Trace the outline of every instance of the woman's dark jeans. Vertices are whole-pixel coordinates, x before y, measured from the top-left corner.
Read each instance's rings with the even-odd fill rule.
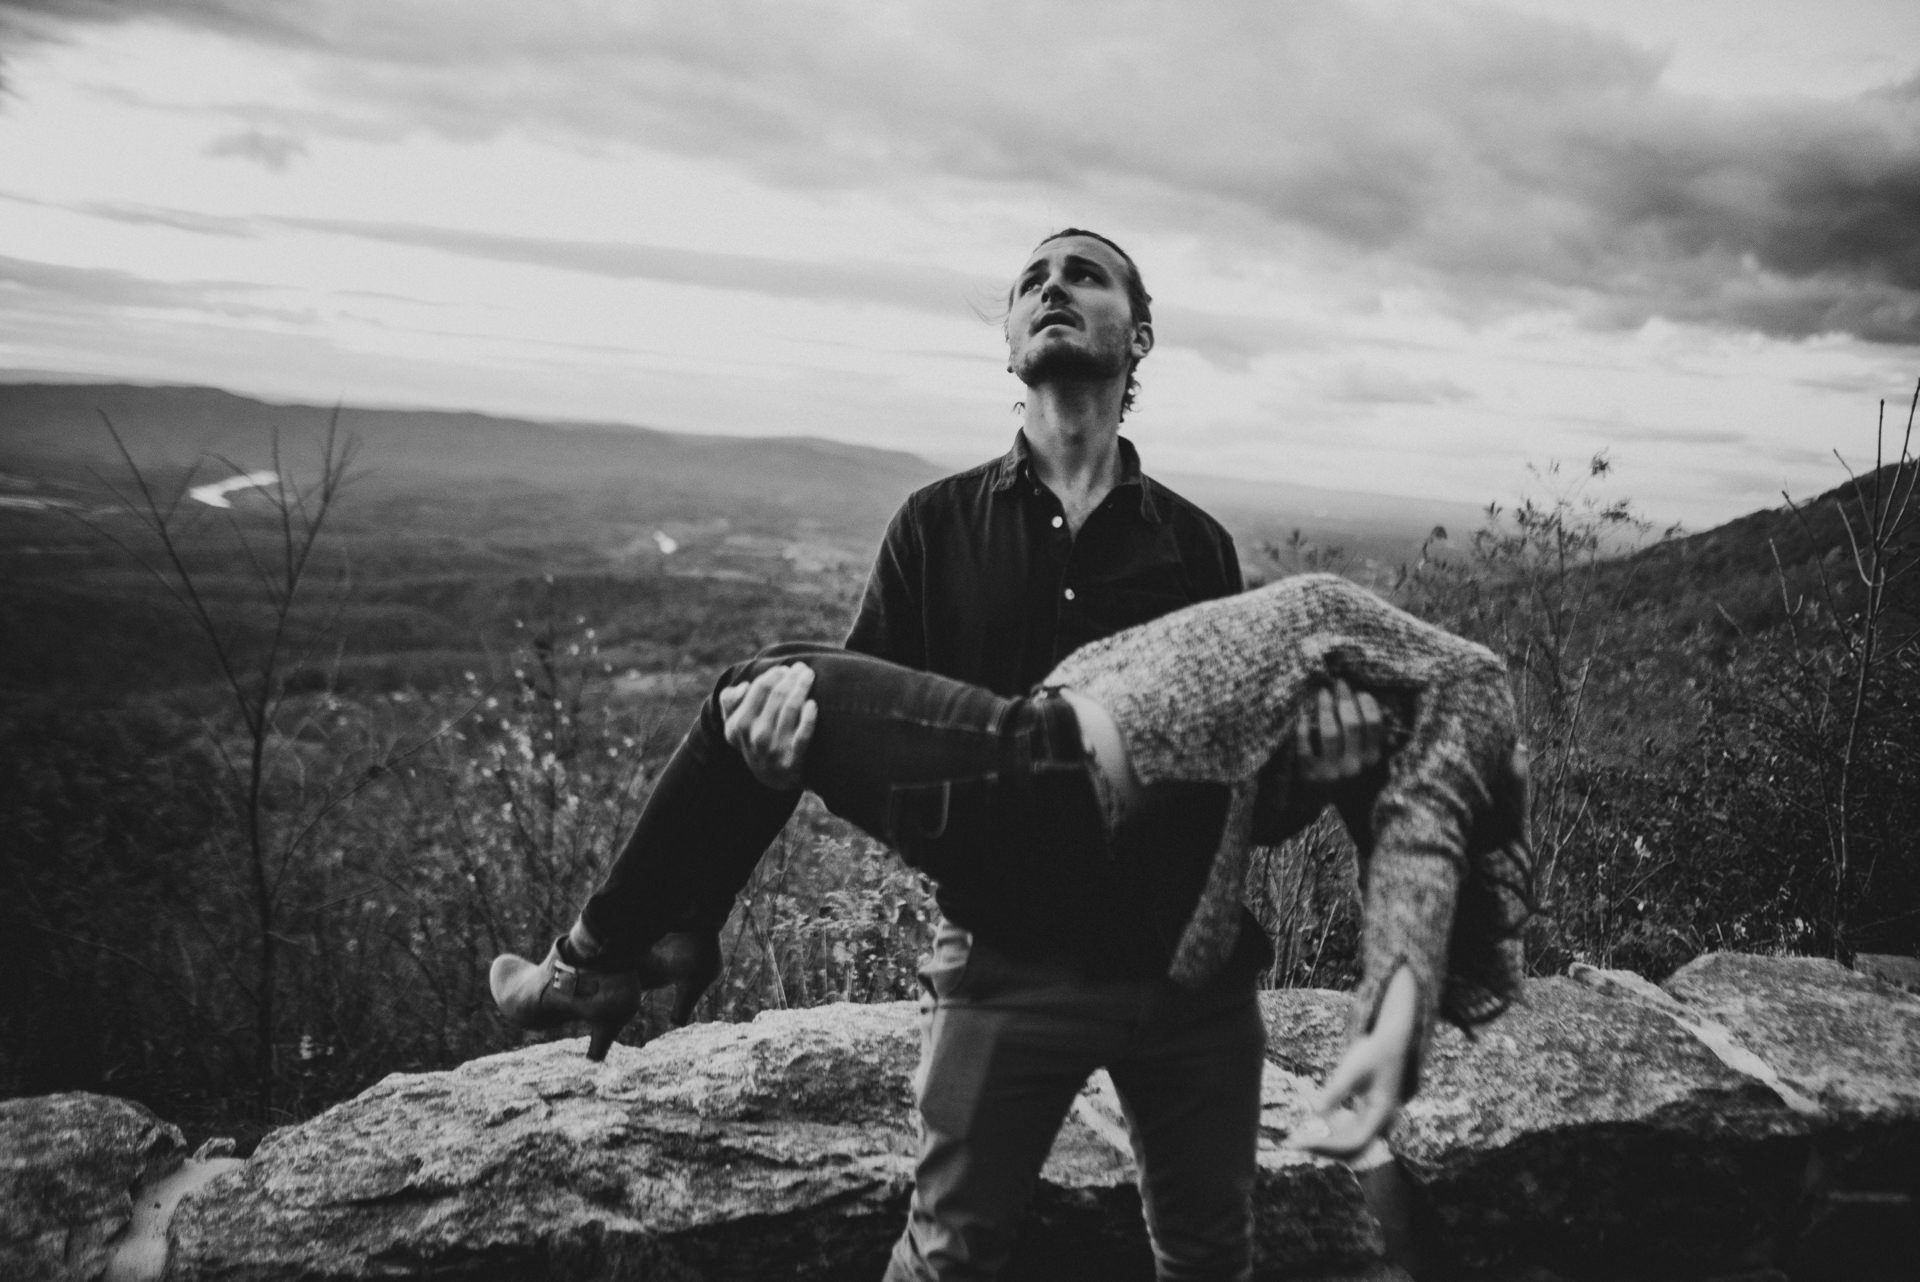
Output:
[[[760,857],[791,816],[801,794],[761,786],[726,740],[718,692],[775,666],[802,661],[815,672],[810,694],[820,710],[803,765],[803,783],[833,811],[887,844],[943,885],[1043,909],[1106,858],[1106,834],[1075,717],[1066,701],[1050,693],[1007,700],[982,688],[825,645],[797,643],[777,646],[723,673],[661,775],[625,847],[581,915],[611,964],[631,964],[660,934],[677,929],[717,930]]]

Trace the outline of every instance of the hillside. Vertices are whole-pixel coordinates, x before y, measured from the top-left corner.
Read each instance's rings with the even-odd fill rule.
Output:
[[[1707,531],[1668,540],[1610,567],[1612,574],[1630,576],[1624,603],[1666,616],[1676,635],[1699,627],[1724,639],[1764,631],[1785,620],[1787,600],[1825,600],[1824,578],[1842,612],[1857,608],[1862,587],[1853,562],[1853,537],[1864,536],[1876,493],[1882,506],[1894,501],[1903,485],[1912,485],[1912,473],[1889,464],[1808,500],[1750,513]],[[1920,628],[1920,580],[1902,574],[1890,585],[1888,623],[1898,633]],[[1920,549],[1920,540],[1910,534],[1892,549],[1892,564],[1909,564]]]

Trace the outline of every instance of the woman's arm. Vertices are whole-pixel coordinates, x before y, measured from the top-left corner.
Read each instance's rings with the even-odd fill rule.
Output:
[[[1452,936],[1468,864],[1467,847],[1478,818],[1492,811],[1494,775],[1513,754],[1513,710],[1503,671],[1492,661],[1463,666],[1423,691],[1408,741],[1390,761],[1386,782],[1373,797],[1335,796],[1363,858],[1362,977],[1353,997],[1349,1050],[1341,1066],[1366,1077],[1364,1096],[1370,1105],[1390,1077],[1364,1071],[1382,1053],[1398,1054],[1400,1067],[1390,1076],[1401,1102],[1418,1090],[1421,1063],[1448,981]],[[1376,1132],[1392,1114],[1376,1116]]]
[[[1384,1131],[1401,1105],[1404,1075],[1414,1038],[1418,993],[1411,971],[1402,969],[1389,981],[1373,1029],[1350,1044],[1312,1102],[1313,1113],[1326,1130],[1312,1132],[1299,1145],[1311,1152],[1342,1159],[1356,1158]],[[1352,1099],[1352,1110],[1341,1108]]]

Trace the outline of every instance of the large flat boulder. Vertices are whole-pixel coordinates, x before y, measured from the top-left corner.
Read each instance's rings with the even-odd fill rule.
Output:
[[[1808,1125],[1769,1089],[1727,1066],[1677,1021],[1643,1002],[1610,997],[1563,977],[1530,981],[1525,1001],[1470,1041],[1449,1027],[1436,1033],[1418,1094],[1390,1132],[1389,1147],[1417,1191],[1417,1253],[1444,1270],[1527,1263],[1575,1276],[1709,1274],[1762,1265],[1773,1257],[1782,1217],[1793,1207],[1806,1158]],[[1342,1051],[1346,1006],[1343,998],[1315,1004],[1273,1001],[1268,1008],[1276,1055],[1310,1076],[1323,1077]]]
[[[764,1013],[749,1024],[698,1024],[637,1048],[616,1047],[602,1066],[586,1061],[579,1042],[557,1042],[476,1060],[448,1072],[395,1076],[305,1124],[274,1133],[242,1168],[187,1195],[172,1223],[170,1279],[359,1279],[421,1272],[444,1278],[877,1278],[904,1222],[916,1147],[910,1081],[920,1037],[911,1002]],[[1123,1124],[1110,1083],[1099,1074],[1076,1103],[1049,1159],[1017,1257],[1016,1278],[1149,1279],[1152,1272]],[[1379,1239],[1346,1168],[1268,1149],[1262,1156],[1263,1271],[1269,1276],[1351,1273],[1379,1260]],[[1299,1082],[1280,1074],[1269,1081],[1275,1117],[1302,1107]]]
[[[1785,1258],[1796,1280],[1832,1279],[1836,1282],[1903,1281],[1920,1275],[1920,997],[1831,961],[1813,958],[1713,954],[1697,959],[1670,977],[1663,988],[1680,1002],[1682,1017],[1694,1022],[1716,1043],[1730,1043],[1734,1062],[1754,1061],[1757,1073],[1803,1105],[1810,1118],[1813,1148],[1793,1226],[1798,1239]]]
[[[187,1157],[183,1132],[132,1101],[85,1093],[69,1093],[0,1101],[0,1277],[13,1282],[101,1278],[107,1269],[116,1244],[133,1220],[135,1192],[171,1173]]]
[[[1812,1099],[1831,1120],[1913,1124],[1920,1121],[1920,997],[1823,958],[1707,954],[1675,972],[1662,986],[1692,1014],[1720,1025],[1802,1096]]]
[[[637,1049],[616,1046],[603,1065],[587,1061],[579,1041],[559,1041],[472,1061],[451,1071],[394,1076],[304,1124],[273,1133],[242,1168],[186,1197],[172,1224],[170,1277],[185,1279],[349,1279],[427,1272],[437,1277],[511,1279],[877,1276],[902,1221],[913,1148],[906,1091],[914,1053],[912,1006],[847,1006],[765,1014],[748,1025],[699,1024]]]

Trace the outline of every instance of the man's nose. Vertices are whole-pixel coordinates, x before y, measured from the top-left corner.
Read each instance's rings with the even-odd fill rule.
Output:
[[[1056,274],[1050,274],[1043,283],[1041,293],[1042,300],[1064,298],[1066,294],[1062,278]]]

